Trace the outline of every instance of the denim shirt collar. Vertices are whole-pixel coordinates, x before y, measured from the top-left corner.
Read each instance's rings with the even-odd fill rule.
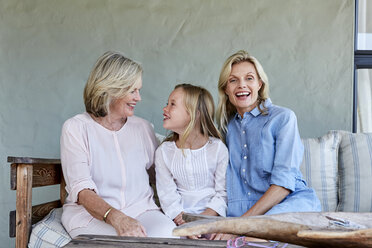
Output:
[[[261,113],[258,108],[259,107],[255,107],[254,109],[249,112],[245,112],[243,116],[243,119],[250,114],[254,116],[255,117],[259,116]],[[260,108],[263,109],[265,105],[266,109],[267,108],[271,106],[272,104],[272,102],[270,98],[268,98],[264,101],[266,102],[260,104]],[[235,118],[235,119],[240,120],[242,119],[239,113],[236,113]]]

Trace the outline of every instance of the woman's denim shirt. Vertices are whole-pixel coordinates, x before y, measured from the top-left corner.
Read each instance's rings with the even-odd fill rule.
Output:
[[[242,118],[238,113],[232,118],[228,124],[228,130],[226,136],[226,141],[229,152],[229,164],[227,170],[226,180],[228,199],[228,216],[240,216],[252,207],[262,196],[272,184],[284,187],[292,192],[307,188],[299,168],[302,161],[304,149],[298,130],[296,117],[293,111],[272,104],[271,100],[267,99],[264,104],[267,109],[267,115],[263,115],[256,106],[251,112],[246,112]],[[291,212],[290,208],[287,212]]]

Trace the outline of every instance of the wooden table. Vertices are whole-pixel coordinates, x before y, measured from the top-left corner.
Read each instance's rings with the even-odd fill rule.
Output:
[[[125,237],[110,236],[96,235],[81,235],[73,239],[68,245],[64,246],[67,248],[76,247],[89,247],[93,248],[102,247],[106,248],[119,247],[144,248],[151,248],[170,247],[178,248],[205,247],[226,247],[226,241],[193,240],[189,239],[182,239],[160,238],[147,238]],[[284,246],[287,248],[298,248],[303,246],[299,246],[288,244],[283,243],[279,243],[275,248],[280,248]],[[269,247],[275,243],[254,243],[260,245],[266,245]],[[257,248],[257,246],[245,245],[240,248],[246,248],[248,247]]]

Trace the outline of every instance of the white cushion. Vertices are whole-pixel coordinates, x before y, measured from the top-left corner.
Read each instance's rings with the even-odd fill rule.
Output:
[[[337,131],[330,131],[325,135],[318,138],[301,139],[304,145],[304,157],[300,169],[309,187],[313,188],[321,202],[322,207],[322,211],[336,211],[338,200],[338,150],[341,139],[341,134]]]
[[[353,212],[372,212],[372,133],[361,133],[355,134],[348,132],[342,132],[342,139],[339,152],[340,159],[339,163],[340,183],[340,195],[338,211]]]
[[[64,228],[61,222],[62,208],[58,208],[51,210],[51,212],[39,222],[34,225],[33,226],[28,246],[30,248],[49,248],[62,247],[66,245],[71,239],[71,238],[67,232]]]

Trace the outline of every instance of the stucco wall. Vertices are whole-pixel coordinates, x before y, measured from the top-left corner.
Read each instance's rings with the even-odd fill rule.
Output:
[[[322,135],[331,129],[351,130],[352,106],[352,71],[354,10],[353,0],[207,0],[149,0],[124,1],[120,0],[64,0],[0,0],[0,159],[1,163],[0,202],[0,247],[12,247],[15,241],[8,238],[8,213],[15,208],[15,193],[9,190],[9,166],[6,162],[7,155],[58,158],[60,129],[65,119],[83,111],[82,91],[89,72],[99,55],[108,50],[118,50],[143,64],[144,69],[142,101],[136,108],[136,114],[154,123],[156,131],[165,134],[162,125],[162,109],[170,92],[176,83],[193,82],[204,86],[209,89],[217,101],[217,79],[223,62],[231,53],[244,48],[259,59],[269,77],[273,103],[291,108],[297,114],[301,137],[313,137]],[[43,192],[34,191],[35,203],[45,197]]]

